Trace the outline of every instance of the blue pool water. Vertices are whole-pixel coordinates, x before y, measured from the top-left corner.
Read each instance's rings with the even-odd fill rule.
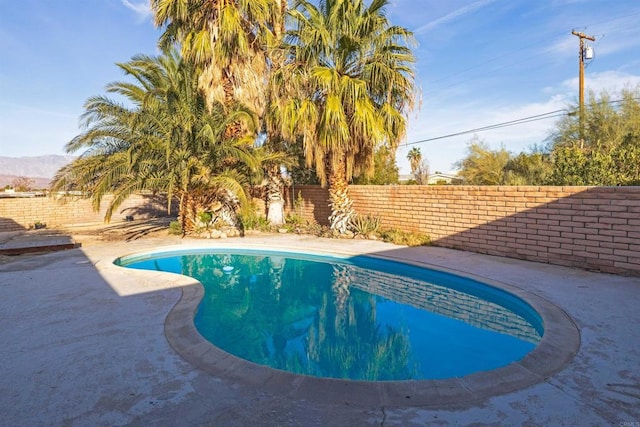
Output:
[[[256,363],[291,372],[321,377],[374,380],[437,379],[462,376],[475,372],[495,369],[520,359],[535,347],[543,332],[541,317],[524,301],[506,292],[467,278],[404,264],[362,256],[345,259],[296,253],[241,250],[219,252],[210,250],[170,253],[124,258],[118,264],[132,268],[173,272],[193,277],[204,285],[205,294],[195,316],[195,325],[200,334],[216,346],[234,355]]]

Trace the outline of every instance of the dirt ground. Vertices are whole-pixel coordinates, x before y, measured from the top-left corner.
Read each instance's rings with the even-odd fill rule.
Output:
[[[146,237],[151,237],[160,235],[165,236],[169,235],[168,231],[169,223],[174,219],[170,218],[156,218],[152,219],[127,221],[109,224],[94,224],[64,227],[58,228],[58,231],[72,236],[77,242],[89,244],[96,241],[128,241],[135,240]]]
[[[71,244],[82,247],[105,241],[130,241],[149,237],[162,236],[169,236],[168,229],[171,218],[155,218],[151,219],[106,224],[102,223],[86,224],[49,228],[38,230],[30,230],[6,232],[0,232],[0,264],[5,264],[42,253],[58,250],[63,246]],[[24,253],[13,255],[6,255],[7,250],[19,251],[23,249]],[[174,237],[180,240],[180,235]]]

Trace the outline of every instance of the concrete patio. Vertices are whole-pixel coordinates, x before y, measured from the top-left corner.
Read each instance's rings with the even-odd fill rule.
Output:
[[[378,242],[358,240],[330,240],[294,235],[264,235],[213,241],[157,236],[128,241],[82,241],[81,248],[39,255],[20,256],[0,265],[0,309],[2,313],[0,383],[0,423],[13,426],[56,425],[266,425],[321,426],[330,425],[611,425],[640,426],[640,278],[623,277],[432,247],[406,248]],[[568,314],[580,329],[581,341],[577,355],[565,369],[533,385],[454,408],[401,405],[382,406],[376,402],[351,402],[329,396],[319,400],[297,397],[289,390],[266,389],[206,372],[186,360],[172,348],[165,335],[165,321],[185,289],[193,288],[193,280],[184,276],[124,269],[111,264],[115,257],[172,245],[185,247],[240,244],[261,247],[276,247],[344,253],[368,253],[416,262],[500,281],[553,303]]]

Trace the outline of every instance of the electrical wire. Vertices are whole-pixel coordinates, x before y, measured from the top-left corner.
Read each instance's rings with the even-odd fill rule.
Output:
[[[561,117],[566,115],[569,113],[565,112],[566,113],[551,115],[540,115],[532,116],[515,120],[468,130],[440,136],[406,143],[402,145],[413,145],[421,143],[450,138],[453,137],[490,130],[533,122],[552,118]],[[563,111],[562,109],[557,111]],[[551,114],[550,112],[545,114]]]
[[[401,144],[407,146],[444,139],[474,133],[507,127],[529,123],[548,119],[566,116],[575,114],[575,111],[571,111],[564,109],[560,109],[536,115],[521,118],[499,123],[449,134],[406,143],[407,144]],[[602,104],[606,103],[613,104],[626,101],[623,99],[610,101],[601,101],[595,104]],[[640,97],[632,97],[633,100],[640,100]]]

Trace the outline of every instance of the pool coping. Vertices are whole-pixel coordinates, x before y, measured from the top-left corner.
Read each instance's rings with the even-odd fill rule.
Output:
[[[195,279],[184,276],[188,281],[181,288],[181,297],[167,315],[164,327],[165,335],[171,347],[183,358],[196,367],[218,378],[245,387],[295,400],[309,401],[321,404],[341,404],[354,406],[417,407],[449,409],[469,407],[495,396],[527,388],[543,381],[564,369],[574,358],[580,348],[580,333],[573,319],[563,310],[549,301],[519,287],[480,276],[423,262],[376,254],[357,252],[333,248],[331,252],[316,248],[308,251],[286,245],[264,247],[256,244],[244,245],[212,245],[208,248],[241,249],[258,249],[304,253],[337,257],[364,256],[409,264],[469,278],[506,291],[522,299],[537,311],[542,319],[545,332],[539,344],[523,358],[504,367],[449,379],[396,381],[366,381],[322,378],[290,373],[254,363],[234,356],[215,346],[200,335],[195,326],[194,319],[197,308],[204,295],[204,287]],[[179,245],[139,251],[122,257],[138,256],[153,253],[196,250],[203,250],[203,245]],[[172,273],[162,273],[173,279],[177,276]]]

